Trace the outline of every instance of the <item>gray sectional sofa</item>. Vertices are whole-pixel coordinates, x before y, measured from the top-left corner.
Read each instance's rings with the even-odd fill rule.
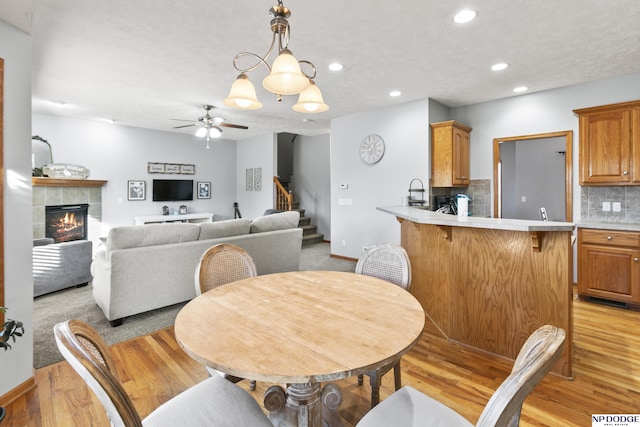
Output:
[[[194,224],[180,223],[153,224],[116,227],[110,230],[105,242],[105,249],[97,252],[91,267],[93,278],[93,297],[113,327],[119,325],[125,317],[186,301],[195,297],[195,270],[200,257],[210,247],[219,243],[231,243],[243,248],[250,254],[254,261],[259,275],[278,272],[298,270],[302,243],[302,229],[298,228],[299,212],[292,211],[259,217],[254,220],[240,219]]]

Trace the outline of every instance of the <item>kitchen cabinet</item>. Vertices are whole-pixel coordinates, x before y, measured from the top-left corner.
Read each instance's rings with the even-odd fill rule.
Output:
[[[578,228],[578,295],[587,296],[636,305],[640,303],[640,232],[630,231],[617,231],[601,229],[592,229]]]
[[[640,185],[640,101],[629,102],[574,110],[579,118],[579,159],[580,185]]]
[[[469,185],[470,181],[470,158],[469,153],[471,128],[455,121],[446,121],[431,124],[431,187],[465,187]]]

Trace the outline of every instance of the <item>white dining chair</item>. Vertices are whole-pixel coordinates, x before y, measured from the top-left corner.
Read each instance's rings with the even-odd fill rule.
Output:
[[[97,332],[86,323],[76,320],[70,320],[54,325],[54,332],[56,343],[63,356],[92,390],[104,408],[111,425],[115,427],[198,426],[256,426],[273,427],[268,418],[253,397],[243,389],[217,375],[208,378],[174,397],[155,409],[146,418],[141,419],[131,399],[120,383],[115,365],[104,340]],[[87,402],[77,402],[79,406]]]
[[[254,262],[250,255],[244,249],[232,244],[226,243],[214,245],[204,252],[199,261],[195,271],[195,285],[196,295],[200,295],[216,287],[239,280],[257,276],[257,270]],[[219,375],[234,383],[241,381],[244,378],[228,375],[209,367],[205,367],[211,375]],[[255,391],[256,385],[255,380],[250,380],[250,389]]]
[[[371,246],[359,259],[356,265],[355,272],[361,274],[379,278],[399,286],[408,291],[411,284],[411,265],[406,251],[399,245],[385,243]],[[394,372],[394,379],[396,391],[401,388],[401,375],[400,358],[398,360],[374,371],[367,372],[366,375],[370,378],[371,394],[371,408],[379,403],[379,391],[382,379],[387,372],[393,368]],[[363,385],[363,375],[358,375],[358,385]]]
[[[532,390],[551,369],[561,353],[566,334],[563,329],[546,324],[533,332],[522,347],[516,359],[511,373],[502,383],[489,400],[475,425],[479,427],[518,427],[523,402]],[[455,427],[459,426],[472,427],[472,423],[447,406],[409,386],[404,386],[367,413],[360,421],[356,427],[385,427],[389,426],[406,427],[433,427],[440,426]]]

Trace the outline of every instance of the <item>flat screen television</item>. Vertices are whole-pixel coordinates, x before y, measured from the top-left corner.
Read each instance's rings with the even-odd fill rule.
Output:
[[[193,191],[194,185],[192,180],[162,179],[153,179],[153,201],[189,201],[193,200]]]

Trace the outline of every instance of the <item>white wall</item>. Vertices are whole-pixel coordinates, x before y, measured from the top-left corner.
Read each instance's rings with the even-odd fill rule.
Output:
[[[305,216],[311,217],[312,224],[317,226],[317,232],[324,235],[323,240],[331,240],[331,220],[330,149],[330,134],[315,136],[308,136],[298,135],[293,146],[293,171],[292,190],[294,194],[294,199],[299,202],[300,208],[305,210]]]
[[[429,103],[427,99],[353,115],[332,120],[331,127],[331,253],[357,259],[362,253],[363,246],[387,242],[400,243],[400,227],[395,217],[376,210],[378,206],[400,205],[402,196],[407,196],[410,183],[413,178],[420,178],[427,189],[429,174]],[[374,165],[366,165],[360,160],[359,147],[362,138],[373,133],[379,134],[385,141],[386,151],[381,161]],[[352,205],[338,204],[349,199]],[[348,189],[340,189],[340,184],[348,184]]]
[[[236,172],[237,188],[237,200],[242,217],[252,219],[262,215],[268,209],[272,209],[274,205],[274,189],[273,178],[276,174],[277,168],[277,134],[269,134],[241,140],[237,142],[237,168]],[[260,191],[246,191],[246,169],[261,168],[261,179],[262,183]]]
[[[32,331],[33,291],[32,266],[31,260],[32,232],[31,207],[32,203],[30,138],[31,134],[31,37],[0,20],[0,57],[4,59],[4,170],[5,174],[3,210],[4,214],[4,279],[5,305],[10,308],[7,317],[24,322],[25,335],[12,344],[13,349],[9,351],[0,351],[0,366],[2,370],[2,378],[0,382],[0,396],[4,395],[32,377],[33,369],[33,335]]]
[[[471,178],[476,179],[493,179],[493,139],[515,136],[573,130],[574,134],[573,149],[573,222],[580,221],[580,188],[578,182],[578,119],[572,110],[588,107],[635,100],[640,99],[640,73],[632,75],[572,86],[484,103],[451,109],[452,118],[472,127],[470,154],[471,158]]]
[[[158,215],[162,213],[162,206],[167,205],[173,213],[182,204],[187,206],[188,212],[214,212],[216,220],[232,218],[236,191],[236,142],[229,140],[212,140],[208,150],[204,140],[191,135],[157,131],[100,122],[33,114],[33,135],[40,135],[52,145],[53,162],[77,164],[90,168],[90,179],[108,180],[102,191],[103,224],[102,235],[106,235],[111,227],[125,225],[133,225],[133,217],[140,215]],[[152,202],[152,180],[154,179],[190,179],[211,182],[211,199],[197,199],[194,192],[194,200],[190,202]],[[195,164],[195,175],[169,174],[149,174],[147,168],[149,162]],[[146,199],[142,201],[127,201],[127,180],[144,180],[146,184]]]

